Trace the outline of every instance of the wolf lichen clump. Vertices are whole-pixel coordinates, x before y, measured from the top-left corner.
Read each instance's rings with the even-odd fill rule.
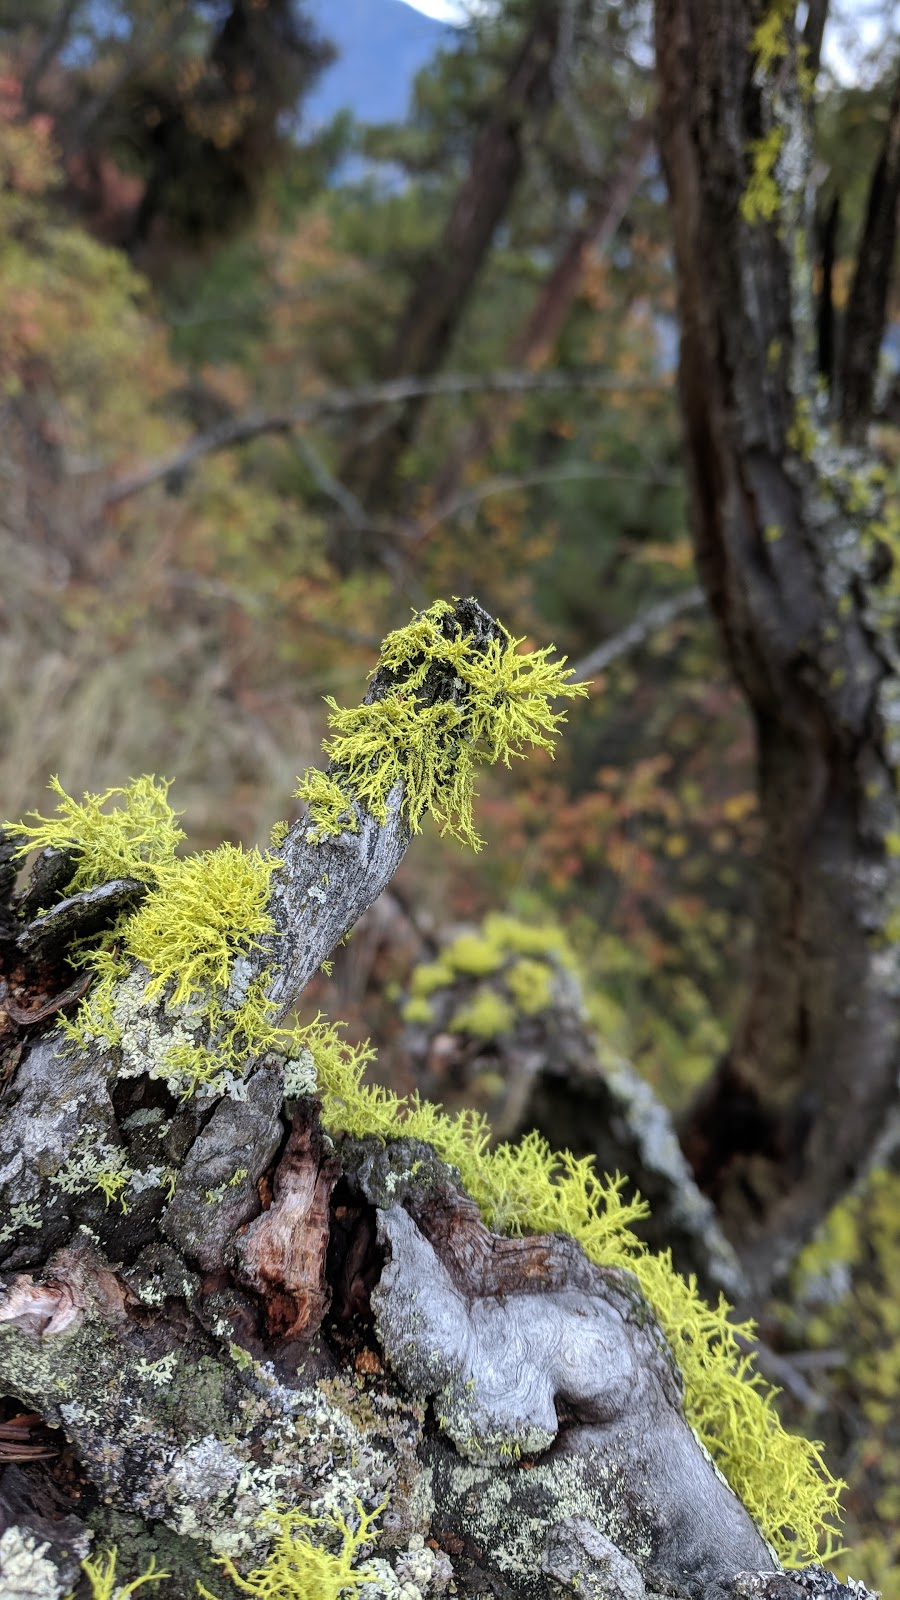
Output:
[[[488,1226],[504,1234],[565,1232],[577,1240],[588,1257],[598,1265],[622,1267],[633,1273],[659,1321],[684,1378],[686,1418],[786,1564],[798,1566],[817,1557],[820,1542],[829,1556],[835,1548],[841,1484],[828,1472],[817,1444],[784,1430],[775,1408],[773,1391],[753,1369],[753,1359],[742,1351],[738,1339],[752,1335],[752,1323],[734,1324],[724,1297],[713,1308],[700,1297],[694,1279],[685,1280],[675,1271],[669,1251],[653,1255],[631,1229],[647,1212],[644,1202],[622,1200],[623,1178],[600,1179],[590,1156],[578,1160],[568,1152],[555,1153],[537,1133],[490,1150],[490,1128],[483,1115],[468,1108],[452,1116],[415,1095],[402,1099],[382,1087],[363,1084],[364,1064],[356,1051],[336,1049],[333,1034],[329,1051],[316,1057],[325,1124],[354,1136],[405,1137],[429,1143],[443,1160],[458,1170],[464,1188],[477,1203]]]
[[[338,1510],[331,1510],[327,1518],[311,1517],[297,1510],[266,1512],[258,1525],[273,1524],[277,1530],[274,1545],[264,1565],[243,1577],[229,1557],[219,1558],[224,1569],[240,1591],[264,1600],[345,1600],[358,1594],[361,1584],[376,1580],[377,1575],[373,1569],[353,1565],[364,1547],[375,1542],[372,1525],[385,1508],[383,1504],[369,1514],[357,1499],[355,1507],[358,1524],[355,1530]],[[306,1530],[314,1530],[322,1541],[329,1537],[341,1545],[333,1554],[323,1542],[314,1543]],[[206,1600],[217,1600],[198,1580],[197,1591]]]
[[[67,893],[75,893],[118,878],[129,878],[156,886],[160,870],[173,861],[177,846],[186,838],[167,799],[170,783],[146,775],[122,787],[111,788],[100,794],[84,793],[81,804],[66,793],[58,777],[51,777],[48,787],[58,796],[57,817],[48,819],[32,812],[33,822],[5,823],[4,832],[24,840],[19,854],[25,855],[32,849],[50,848],[73,854],[73,874],[67,886]]]
[[[154,1557],[145,1572],[128,1581],[116,1581],[117,1550],[114,1546],[95,1558],[88,1557],[82,1563],[82,1569],[90,1585],[92,1600],[125,1600],[147,1584],[158,1584],[169,1578],[170,1574],[164,1571],[157,1571]]]
[[[552,647],[520,654],[522,641],[505,632],[483,643],[464,631],[448,602],[437,602],[406,626],[386,636],[376,671],[391,683],[377,698],[353,708],[341,708],[329,697],[331,738],[323,745],[333,767],[327,776],[313,768],[304,775],[295,794],[309,805],[311,839],[355,829],[354,801],[366,806],[380,823],[386,821],[388,797],[399,782],[403,785],[403,810],[413,833],[419,831],[425,813],[431,813],[441,830],[478,850],[482,842],[474,830],[472,811],[475,765],[501,762],[509,767],[512,756],[525,756],[527,746],[554,750],[556,733],[566,714],[552,706],[555,700],[587,694],[586,685],[573,683],[564,659],[551,662]],[[442,678],[446,696],[433,698],[429,690],[437,671]]]
[[[423,963],[414,970],[410,980],[410,997],[401,1008],[404,1021],[427,1026],[436,1019],[432,998],[440,989],[468,988],[470,979],[486,980],[458,1004],[446,1023],[451,1032],[467,1032],[480,1039],[492,1039],[513,1027],[519,1015],[532,1018],[551,1007],[554,997],[554,975],[560,969],[574,969],[575,959],[562,928],[530,926],[511,916],[490,913],[479,932],[461,933],[443,948],[437,961]]]
[[[195,1039],[173,1044],[163,1065],[186,1092],[222,1081],[222,1073],[239,1072],[242,1060],[281,1041],[269,1020],[270,1009],[261,979],[251,983],[235,1005],[227,1002],[236,964],[273,925],[267,909],[273,872],[281,865],[278,857],[228,844],[201,854],[179,858],[175,851],[184,837],[167,797],[169,784],[144,776],[125,786],[73,800],[54,777],[49,786],[58,797],[57,815],[8,824],[5,831],[22,840],[21,856],[35,847],[59,850],[72,857],[73,875],[66,888],[67,894],[121,877],[132,877],[147,886],[142,905],[124,913],[95,941],[72,953],[69,959],[93,973],[95,981],[73,1020],[61,1024],[73,1044],[84,1047],[94,1039],[115,1047],[122,1039],[116,1004],[117,990],[133,962],[139,962],[147,975],[141,1002],[149,1005],[161,995],[174,1010],[194,1004]]]

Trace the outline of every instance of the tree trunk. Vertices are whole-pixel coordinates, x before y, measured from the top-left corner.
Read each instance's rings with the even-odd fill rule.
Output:
[[[635,124],[623,158],[608,180],[589,200],[583,221],[567,238],[525,324],[513,340],[507,352],[507,364],[517,368],[542,366],[550,357],[581,286],[591,252],[602,256],[614,239],[637,190],[652,138],[650,126],[642,122]],[[513,403],[498,400],[471,424],[442,468],[433,486],[429,526],[438,526],[443,509],[455,501],[469,464],[486,453],[513,413]]]
[[[0,1393],[13,1398],[0,1428],[0,1594],[58,1600],[77,1582],[91,1537],[117,1546],[117,1581],[129,1582],[156,1560],[161,1599],[232,1591],[221,1565],[251,1593],[311,1600],[422,1600],[451,1591],[462,1597],[594,1596],[596,1600],[662,1600],[663,1596],[797,1600],[851,1593],[811,1567],[799,1587],[779,1567],[746,1510],[700,1447],[682,1412],[683,1379],[631,1272],[593,1264],[566,1233],[509,1238],[489,1232],[453,1170],[411,1138],[326,1139],[304,1054],[252,1053],[214,1093],[178,1099],[165,1072],[172,1044],[197,1027],[197,1012],[170,993],[149,999],[140,963],[115,979],[103,1016],[120,1030],[119,1042],[62,1036],[55,1018],[84,989],[84,977],[57,992],[71,945],[149,892],[139,879],[119,879],[65,895],[75,858],[49,848],[0,927],[5,978],[0,1038],[5,1069],[0,1128]],[[410,843],[400,780],[380,820],[354,802],[355,831],[323,836],[304,819],[287,833],[270,903],[274,932],[234,964],[217,1020],[263,976],[280,1014],[389,878]],[[473,602],[460,602],[446,628],[484,663],[502,632]],[[433,666],[416,688],[420,707],[465,691],[459,678]],[[382,666],[369,689],[370,702],[403,689],[403,671]],[[112,1181],[124,1160],[130,1173],[127,1212]],[[9,847],[0,846],[0,882],[10,894]]]
[[[468,173],[458,193],[440,241],[422,263],[379,377],[428,377],[438,370],[451,344],[497,230],[510,205],[524,167],[526,134],[538,127],[553,100],[553,71],[559,26],[560,0],[536,0],[533,22],[512,65],[490,117],[475,144]],[[370,515],[391,507],[397,495],[396,469],[410,441],[423,405],[423,398],[414,398],[398,409],[392,421],[363,446],[353,440],[338,473]],[[333,554],[342,571],[351,570],[365,554],[353,529],[342,525],[333,535]]]
[[[896,1103],[900,974],[892,915],[898,889],[898,864],[891,846],[897,827],[896,604],[883,583],[891,565],[873,532],[880,496],[867,458],[842,452],[818,414],[813,375],[815,344],[806,253],[810,194],[809,96],[800,85],[790,11],[747,0],[656,0],[656,32],[660,89],[659,140],[669,190],[679,289],[681,393],[698,565],[729,661],[755,718],[763,841],[759,860],[755,950],[745,1011],[730,1050],[688,1123],[685,1142],[702,1186],[714,1199],[758,1293],[764,1290],[847,1186],[863,1171]]]

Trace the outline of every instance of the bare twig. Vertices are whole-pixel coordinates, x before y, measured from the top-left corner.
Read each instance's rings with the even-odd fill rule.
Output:
[[[300,456],[321,493],[340,508],[352,526],[362,530],[374,526],[365,509],[350,489],[333,475],[319,452],[309,438],[299,432],[294,441],[294,447]],[[393,524],[382,525],[393,531]]]
[[[584,681],[596,673],[603,671],[623,656],[642,645],[651,637],[679,618],[701,607],[706,599],[701,587],[695,587],[650,606],[624,628],[573,664],[573,681]]]
[[[415,529],[411,542],[414,548],[418,547],[436,528],[460,513],[496,495],[550,484],[586,480],[619,481],[645,484],[650,487],[670,487],[681,481],[674,476],[643,474],[587,463],[574,462],[560,468],[539,470],[529,473],[493,476],[442,501],[430,515],[420,520]]]
[[[523,393],[533,391],[566,392],[582,390],[616,392],[668,390],[671,382],[655,376],[634,380],[590,368],[545,371],[498,371],[482,375],[447,373],[427,379],[403,379],[328,391],[289,410],[274,413],[254,412],[228,419],[196,435],[180,448],[109,484],[99,500],[98,513],[111,508],[170,476],[185,472],[208,455],[249,442],[267,434],[287,434],[325,418],[362,412],[375,407],[400,404],[415,396],[454,396],[472,393]]]
[[[585,174],[596,179],[604,175],[607,164],[594,136],[588,120],[573,88],[574,67],[577,57],[576,34],[580,0],[563,0],[559,26],[558,47],[553,66],[553,82],[558,103],[565,114],[575,137],[579,155]]]

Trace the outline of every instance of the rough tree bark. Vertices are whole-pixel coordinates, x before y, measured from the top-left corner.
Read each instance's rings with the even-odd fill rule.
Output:
[[[765,830],[760,860],[756,943],[748,1001],[732,1046],[686,1129],[687,1146],[702,1186],[712,1195],[758,1293],[763,1291],[829,1207],[862,1170],[897,1100],[900,971],[892,913],[900,886],[891,840],[897,826],[896,604],[890,591],[891,550],[874,528],[881,510],[872,457],[840,449],[814,385],[815,342],[806,246],[810,217],[810,90],[799,67],[791,6],[760,0],[656,0],[660,148],[668,183],[677,267],[681,332],[680,380],[698,565],[728,658],[756,719],[760,806]]]
[[[597,1599],[851,1594],[813,1567],[792,1578],[777,1563],[734,1493],[721,1478],[682,1417],[681,1378],[655,1320],[628,1272],[591,1265],[570,1237],[503,1238],[489,1232],[454,1177],[426,1145],[346,1139],[335,1144],[320,1129],[316,1096],[304,1091],[297,1067],[273,1052],[246,1064],[240,1095],[178,1099],[155,1071],[189,1014],[140,1002],[146,974],[133,966],[114,991],[120,1045],[64,1048],[54,1013],[76,998],[70,981],[60,994],[71,943],[146,889],[128,879],[60,899],[73,867],[59,851],[39,857],[30,885],[17,898],[8,841],[0,851],[6,1073],[0,1102],[0,1391],[27,1410],[8,1424],[5,1441],[43,1422],[31,1455],[67,1441],[53,1472],[29,1458],[27,1442],[0,1473],[0,1594],[57,1600],[78,1582],[90,1526],[101,1542],[116,1541],[123,1580],[146,1568],[151,1552],[168,1575],[155,1592],[167,1598],[195,1593],[195,1577],[219,1595],[231,1588],[213,1557],[230,1556],[246,1572],[272,1542],[256,1523],[261,1508],[306,1507],[322,1529],[333,1510],[357,1517],[381,1510],[377,1555],[368,1562],[367,1600],[422,1600],[449,1590],[463,1597],[595,1596]],[[389,879],[410,843],[399,784],[383,823],[357,806],[358,831],[312,843],[304,821],[293,826],[270,903],[276,931],[233,974],[236,993],[265,973],[280,1013]],[[91,1187],[55,1180],[97,1148],[126,1154],[133,1181],[126,1214]],[[455,615],[476,650],[485,650],[497,627],[473,602],[460,602]],[[296,1588],[264,1591],[309,1597],[302,1571]],[[174,1169],[170,1188],[160,1184],[160,1164]],[[370,696],[395,682],[376,674]]]

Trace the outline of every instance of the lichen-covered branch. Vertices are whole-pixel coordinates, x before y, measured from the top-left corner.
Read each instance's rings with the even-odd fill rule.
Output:
[[[245,1592],[272,1600],[429,1600],[439,1596],[586,1594],[629,1600],[665,1595],[809,1594],[783,1575],[763,1532],[797,1561],[829,1541],[837,1491],[812,1444],[786,1434],[744,1360],[724,1304],[711,1307],[631,1230],[643,1210],[583,1159],[554,1154],[538,1136],[491,1150],[483,1118],[395,1096],[362,1081],[369,1052],[349,1049],[326,1020],[282,1025],[308,977],[387,880],[425,814],[476,844],[471,807],[476,764],[552,743],[569,677],[540,650],[528,657],[473,601],[432,608],[387,639],[366,702],[351,711],[333,706],[328,770],[302,780],[309,811],[268,853],[222,849],[186,857],[164,787],[149,779],[77,803],[57,788],[57,815],[9,826],[1,849],[41,847],[31,882],[17,896],[7,869],[0,946],[0,1404],[41,1420],[41,1447],[31,1461],[0,1462],[0,1592],[58,1600],[150,1589],[164,1600]]]

